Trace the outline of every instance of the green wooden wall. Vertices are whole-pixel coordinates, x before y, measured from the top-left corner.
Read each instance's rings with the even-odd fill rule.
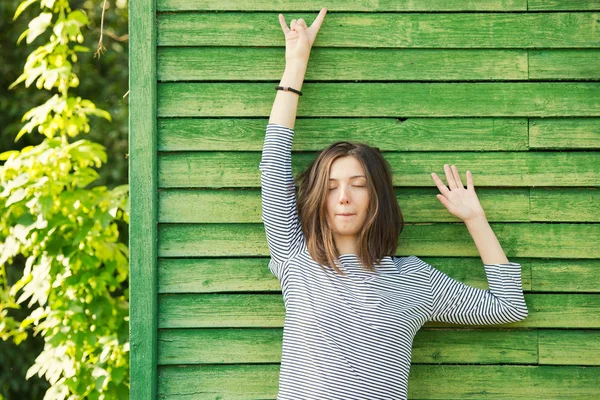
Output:
[[[439,203],[430,173],[443,174],[443,163],[455,163],[462,175],[470,168],[481,203],[509,259],[521,263],[529,317],[521,322],[491,326],[466,326],[428,322],[415,337],[408,397],[416,399],[581,399],[600,398],[600,72],[600,1],[538,0],[332,1],[328,2],[181,0],[130,0],[130,24],[131,338],[131,399],[274,399],[277,392],[284,309],[280,284],[268,269],[269,255],[261,215],[259,162],[267,121],[284,67],[284,38],[276,16],[283,12],[287,22],[301,17],[311,24],[322,6],[329,10],[312,51],[299,105],[292,167],[296,174],[333,140],[362,140],[383,150],[393,169],[397,198],[407,219],[397,255],[417,255],[457,279],[479,288],[488,288],[482,262],[465,226]]]

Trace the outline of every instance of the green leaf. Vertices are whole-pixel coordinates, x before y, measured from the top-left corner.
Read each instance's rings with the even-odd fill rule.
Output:
[[[20,43],[23,39],[24,38],[28,35],[29,31],[29,29],[26,29],[19,37],[17,40],[17,45],[21,44]]]
[[[75,45],[73,48],[73,51],[76,52],[88,52],[91,50],[87,47],[79,45]]]
[[[0,154],[0,160],[7,160],[12,156],[14,155],[15,157],[19,155],[20,153],[20,151],[16,150],[11,150],[1,153]]]
[[[17,8],[13,17],[13,21],[17,19],[20,14],[28,7],[32,4],[38,0],[27,0],[23,2],[17,7]]]
[[[87,25],[89,22],[88,18],[85,13],[81,10],[75,10],[70,13],[69,14],[67,18],[70,20],[74,20],[78,22],[82,25]]]

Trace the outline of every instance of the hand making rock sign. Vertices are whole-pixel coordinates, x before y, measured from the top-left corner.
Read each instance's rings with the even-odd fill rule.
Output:
[[[464,222],[481,217],[485,219],[485,213],[474,190],[473,180],[471,172],[467,170],[467,188],[465,189],[460,177],[457,167],[455,165],[449,166],[444,163],[444,168],[449,189],[435,173],[431,174],[434,181],[441,193],[436,196],[449,212],[460,219]]]
[[[279,21],[285,35],[286,49],[286,61],[291,62],[298,61],[307,63],[310,55],[310,50],[313,44],[327,12],[327,8],[322,8],[312,25],[309,28],[303,18],[291,20],[289,29],[286,23],[283,15],[279,13]]]

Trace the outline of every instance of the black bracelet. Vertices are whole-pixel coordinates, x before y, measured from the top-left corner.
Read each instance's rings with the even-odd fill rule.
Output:
[[[293,92],[298,94],[301,96],[302,96],[302,92],[298,90],[294,89],[290,87],[278,86],[276,86],[275,89],[277,90],[281,90]]]

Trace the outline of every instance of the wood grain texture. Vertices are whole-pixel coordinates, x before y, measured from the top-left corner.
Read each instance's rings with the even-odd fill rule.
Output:
[[[281,362],[282,338],[282,328],[249,329],[238,328],[216,329],[162,329],[159,333],[159,365],[194,364],[277,363]],[[414,338],[412,356],[412,363],[437,363],[458,364],[465,363],[488,364],[530,364],[538,362],[538,333],[532,330],[498,329],[477,330],[473,329],[439,329],[421,329]],[[564,335],[563,341],[570,337],[583,346],[584,336]],[[572,346],[580,349],[579,356],[588,357],[582,346]]]
[[[335,0],[327,3],[328,12],[343,11],[367,11],[372,12],[377,11],[381,12],[386,11],[522,11],[527,10],[527,0],[487,0],[483,2],[478,0],[430,0],[422,2],[411,0],[386,0],[354,2]],[[207,11],[211,10],[236,11],[274,11],[283,12],[319,10],[323,6],[322,2],[311,0],[303,2],[296,2],[291,0],[274,2],[266,0],[259,0],[246,3],[238,2],[224,2],[217,0],[204,0],[200,2],[196,0],[157,0],[158,11]],[[581,3],[572,0],[569,3]],[[564,0],[561,3],[567,3],[570,1]]]
[[[196,293],[241,292],[271,292],[282,293],[280,284],[267,268],[269,260],[268,256],[260,257],[177,258],[159,258],[158,263],[158,293]],[[556,259],[511,257],[510,260],[521,264],[523,290],[530,292],[582,293],[600,293],[600,282],[597,278],[600,274],[600,259],[578,259],[560,258]],[[422,259],[456,279],[476,287],[487,288],[487,282],[480,257],[448,257],[420,256]]]
[[[528,50],[466,49],[400,49],[378,48],[326,48],[312,48],[304,81],[362,81],[366,80],[389,81],[441,81],[492,80],[523,81],[528,79]],[[160,82],[181,81],[237,80],[252,81],[279,80],[285,66],[284,49],[272,47],[238,47],[234,53],[227,47],[159,47],[158,52],[158,74]],[[572,50],[574,56],[590,61],[598,61],[600,56],[592,50]],[[558,76],[566,64],[561,56],[550,59]],[[589,74],[593,75],[597,67],[588,66]]]
[[[497,81],[558,80],[598,80],[600,76],[600,50],[594,48],[526,50],[512,49],[443,49],[336,48],[313,48],[304,81],[387,81]],[[238,47],[234,53],[229,47],[159,47],[157,56],[158,80],[162,82],[193,81],[228,81],[235,80],[254,81],[279,80],[285,65],[283,49],[270,47]]]
[[[248,327],[259,328],[283,326],[285,315],[284,302],[279,294],[253,294],[159,294],[159,328],[205,328]],[[559,294],[525,293],[525,299],[528,307],[529,315],[525,320],[509,323],[490,325],[467,325],[483,329],[496,328],[563,328],[596,329],[600,328],[600,296],[596,294]],[[457,324],[429,321],[423,327],[456,327]]]
[[[413,365],[410,371],[408,398],[415,399],[527,399],[586,399],[594,398],[600,385],[600,369],[596,367],[560,366],[478,365]],[[174,399],[276,399],[279,364],[263,365],[243,365],[159,366],[159,397]]]
[[[557,187],[580,186],[600,186],[600,166],[598,152],[563,152],[554,152],[431,152],[427,153],[409,152],[399,152],[387,153],[383,155],[390,165],[393,175],[393,186],[435,187],[430,174],[435,171],[439,176],[445,177],[443,167],[444,163],[456,165],[463,179],[467,170],[473,174],[475,187],[491,187],[495,186],[520,187],[553,186]],[[160,155],[158,160],[159,176],[159,188],[220,188],[253,187],[260,185],[260,176],[258,168],[261,154],[237,152],[189,152],[187,153],[168,153]],[[295,177],[315,159],[316,153],[307,153],[292,156],[292,172]]]
[[[597,330],[541,329],[534,330],[508,329],[424,328],[418,332],[413,341],[412,364],[519,364],[600,366],[600,334]],[[277,363],[281,362],[282,338],[282,328],[251,329],[239,328],[213,329],[163,329],[159,331],[159,357],[158,361],[160,365],[196,364]]]
[[[457,12],[464,11],[497,11],[501,12],[516,11],[523,11],[566,10],[571,11],[596,10],[600,9],[600,1],[594,0],[490,0],[483,1],[477,0],[430,0],[421,2],[410,0],[385,0],[353,2],[334,0],[327,3],[328,12],[345,11],[366,11],[370,12],[409,11],[453,11]],[[296,2],[292,0],[274,2],[266,0],[260,0],[247,3],[233,2],[224,2],[217,0],[205,0],[201,2],[194,0],[157,0],[157,7],[159,11],[207,11],[211,10],[220,11],[270,11],[287,12],[306,11],[311,12],[323,6],[322,2],[312,0],[301,2]]]
[[[528,119],[507,117],[457,118],[397,118],[393,117],[371,118],[306,118],[296,120],[295,133],[292,147],[293,151],[319,151],[336,141],[342,140],[362,142],[377,147],[382,151],[528,151]],[[268,119],[258,118],[193,118],[158,118],[158,150],[165,153],[179,151],[253,151],[261,153]],[[600,130],[600,119],[585,119],[580,122],[567,119],[576,126],[582,126],[581,131],[589,128]],[[557,118],[559,126],[556,130],[563,126],[562,119]],[[546,126],[552,127],[553,122],[549,121]],[[543,130],[539,135],[545,135]]]
[[[160,224],[158,231],[158,257],[265,256],[269,254],[264,229],[261,224]],[[600,224],[559,223],[527,223],[521,224],[499,223],[489,223],[508,257],[588,258],[600,258],[600,247],[596,246],[600,239]],[[399,237],[398,255],[444,256],[449,257],[478,256],[478,252],[464,223],[410,223],[405,225]]]
[[[129,287],[130,315],[129,325],[130,355],[130,390],[129,399],[134,400],[155,400],[157,391],[157,248],[157,191],[156,114],[156,56],[155,4],[153,0],[137,0],[129,3],[130,22],[129,59],[129,71],[136,71],[129,76],[130,91],[129,96],[129,147],[130,213],[129,236],[130,262]]]
[[[324,147],[338,140],[360,141],[379,148],[392,167],[395,193],[406,221],[396,256],[416,255],[464,283],[486,290],[487,282],[478,254],[465,226],[439,203],[430,172],[443,176],[443,163],[456,164],[461,172],[472,171],[480,200],[509,260],[522,263],[522,280],[530,316],[522,321],[494,326],[468,326],[430,322],[415,336],[409,398],[579,399],[598,397],[600,384],[599,333],[600,323],[600,196],[600,0],[381,1],[332,2],[309,62],[294,136],[292,170],[296,177]],[[131,233],[132,399],[275,399],[285,312],[279,281],[268,270],[269,255],[261,216],[259,160],[275,89],[285,65],[283,37],[276,14],[312,21],[323,4],[315,2],[233,2],[182,0],[143,0],[130,3],[131,106],[130,140],[132,215]]]
[[[194,259],[172,258],[159,258],[159,293],[208,293],[231,292],[272,292],[281,293],[281,287],[278,281],[267,268],[268,258],[198,258]],[[475,287],[487,289],[488,285],[481,258],[453,257],[423,257],[424,261],[428,262],[452,277]],[[545,268],[545,264],[535,261],[523,260],[522,265],[522,284],[525,291],[537,290],[532,286],[531,271],[534,265],[536,269],[541,270]],[[600,261],[592,265],[581,265],[581,277],[587,276],[600,267]],[[511,261],[520,262],[518,258],[511,258]],[[572,264],[577,265],[577,261],[573,260]],[[563,274],[566,280],[567,274]]]
[[[159,191],[159,223],[262,223],[260,189],[167,189]],[[570,194],[561,192],[560,196],[544,195],[540,192],[535,214],[538,221],[588,221],[600,218],[597,199],[600,194],[600,190],[594,189],[573,189]],[[529,188],[484,188],[476,188],[476,192],[490,222],[532,222],[531,216]],[[396,197],[403,214],[404,221],[409,223],[418,222],[461,222],[458,218],[449,213],[436,197],[439,192],[438,188],[411,188],[405,187],[396,190]],[[581,214],[571,207],[549,213],[546,220],[546,212],[561,205],[563,201],[582,207]],[[589,205],[586,214],[585,204]],[[200,207],[189,207],[196,204]],[[585,218],[590,215],[590,219]]]
[[[600,82],[527,82],[437,83],[306,83],[302,85],[303,99],[298,108],[297,117],[398,117],[402,118],[415,117],[573,117],[579,116],[600,117]],[[268,116],[272,107],[274,84],[264,83],[158,83],[158,113],[160,117],[229,117]]]
[[[492,188],[476,186],[476,192],[482,206],[486,211],[486,216],[489,222],[600,222],[600,189],[596,187],[572,188],[549,187],[521,188]],[[262,223],[260,189],[251,188],[235,189],[164,189],[159,192],[159,223]],[[408,223],[437,222],[459,222],[459,219],[450,214],[439,202],[435,196],[440,191],[436,188],[417,188],[403,187],[395,190],[397,200],[403,214],[404,221]]]
[[[600,44],[599,12],[471,13],[328,13],[321,28],[321,33],[312,47],[343,47],[434,48],[438,49],[459,48],[598,48]],[[233,46],[237,47],[260,46],[283,46],[283,35],[276,13],[234,12],[220,13],[162,13],[157,16],[158,46]],[[318,13],[296,12],[287,18],[303,18],[307,21],[313,21]]]

